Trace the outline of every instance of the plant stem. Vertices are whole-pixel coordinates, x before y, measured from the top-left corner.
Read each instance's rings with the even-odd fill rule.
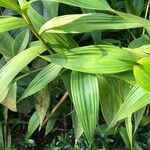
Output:
[[[49,51],[52,55],[54,52],[53,51],[47,44],[44,40],[36,31],[32,25],[32,24],[30,20],[27,16],[28,15],[26,15],[22,13],[22,16],[26,22],[28,26],[34,34],[45,46]]]
[[[47,117],[43,122],[41,126],[39,127],[41,128],[46,124],[56,111],[62,104],[66,99],[68,96],[68,92],[65,92],[65,93],[58,103],[56,104],[50,113]]]
[[[4,149],[7,149],[7,127],[8,113],[8,108],[5,107],[4,110]]]
[[[149,8],[150,4],[150,0],[148,0],[148,1],[145,14],[144,18],[147,19]],[[143,33],[142,33],[144,36],[145,32],[145,28],[143,28]]]

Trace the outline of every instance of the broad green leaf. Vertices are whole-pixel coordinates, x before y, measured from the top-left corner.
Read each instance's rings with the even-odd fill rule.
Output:
[[[106,123],[109,125],[113,119],[117,112],[123,102],[125,97],[129,91],[130,89],[129,84],[126,83],[126,82],[119,80],[121,79],[112,78],[108,77],[98,76],[99,83],[100,95],[100,100],[101,110],[105,119]]]
[[[43,9],[44,13],[43,11],[44,15],[44,18],[48,19],[48,20],[53,18],[59,15],[58,14],[59,3],[55,2],[47,1],[43,0],[45,1],[42,1],[43,5]]]
[[[150,57],[147,57],[143,58],[138,61],[138,65],[135,65],[134,68],[134,75],[136,80],[139,85],[141,85],[141,87],[147,91],[149,91],[150,93],[150,83],[149,85],[150,81]]]
[[[73,126],[75,137],[75,145],[82,134],[83,132],[83,128],[81,123],[78,118],[76,113],[74,109],[71,115]]]
[[[37,111],[39,116],[40,124],[41,125],[45,117],[49,106],[50,100],[50,95],[48,87],[43,88],[42,90],[35,94],[35,98],[36,98],[35,102],[35,106],[36,110]]]
[[[34,94],[39,91],[43,88],[50,82],[55,78],[57,77],[59,73],[62,68],[63,67],[57,66],[59,65],[50,64],[48,65],[44,68],[44,69],[39,72],[29,85],[26,89],[24,93],[23,94],[20,99],[22,99],[31,95]]]
[[[89,142],[90,143],[94,134],[95,128],[96,130],[96,125],[98,120],[99,102],[99,96],[98,81],[96,76],[95,75],[78,72],[73,71],[71,77],[71,86],[72,98],[76,113],[78,118],[81,123],[85,134]]]
[[[132,1],[130,0],[125,0],[125,4],[127,13],[131,13],[132,14],[137,15],[137,12],[135,7]]]
[[[128,70],[132,70],[133,66],[133,64],[136,59],[132,54],[118,47],[105,45],[98,45],[94,46],[88,46],[71,49],[61,54],[58,54],[52,55],[48,57],[42,57],[50,61],[55,64],[59,65],[65,68],[73,70],[78,71],[89,73],[100,74],[106,74],[123,72]]]
[[[2,102],[1,104],[3,105],[12,111],[16,112],[17,110],[16,104],[17,90],[17,85],[15,81],[14,83],[13,83],[9,85],[9,89],[8,93],[6,97]]]
[[[149,57],[150,53],[150,49],[149,51],[150,47],[150,44],[145,44],[147,45],[144,45],[140,47],[133,49],[133,50],[137,52],[137,51],[146,53],[146,55],[147,53]]]
[[[36,129],[37,129],[40,124],[40,120],[37,112],[35,111],[32,115],[29,121],[28,125],[28,129],[26,135],[26,139],[29,139],[32,135]]]
[[[56,113],[55,111],[55,113],[49,121],[47,122],[45,132],[45,137],[48,133],[49,135],[49,133],[53,128],[58,118],[59,114],[58,110]]]
[[[2,98],[1,100],[1,96],[5,90],[6,90],[8,86],[19,72],[24,69],[27,65],[41,53],[45,51],[47,49],[40,43],[35,46],[29,48],[23,51],[11,59],[0,71],[0,102],[4,101],[3,100]]]
[[[0,26],[0,33],[3,32],[9,31],[15,29],[27,26],[27,25],[23,19],[18,17],[14,17],[4,16],[0,16],[0,23],[1,21]]]
[[[132,150],[133,149],[132,146],[133,145],[132,142],[133,144],[132,140],[133,142],[132,133],[132,120],[131,122],[132,115],[129,115],[125,120],[125,122],[126,130],[129,141],[130,145],[130,149]]]
[[[29,40],[29,30],[23,30],[23,31],[19,33],[15,39],[15,41],[13,47],[14,52],[16,55],[19,51],[20,52],[26,48],[28,44]]]
[[[92,0],[85,0],[87,1],[83,0],[85,1],[81,0],[49,0],[51,1],[58,2],[66,4],[75,6],[89,9],[93,9],[104,10],[111,10],[110,6],[109,5],[106,0],[96,0],[90,1]]]
[[[144,45],[145,47],[146,44],[150,44],[150,37],[149,36],[145,34],[146,35],[142,35],[141,37],[135,39],[130,43],[128,47],[131,48],[139,48],[139,47]]]
[[[78,46],[76,42],[75,42],[71,36],[67,35],[66,36],[64,35],[52,34],[42,33],[44,34],[40,35],[44,41],[44,42],[47,46],[48,47],[53,49],[57,52],[60,53],[68,49],[73,48]],[[25,4],[22,9],[25,9],[25,13],[27,10],[27,14],[25,14],[30,21],[32,26],[33,26],[35,31],[38,33],[41,27],[46,21],[42,16],[33,9],[27,5],[28,6],[27,8]],[[39,38],[39,35],[38,36]]]
[[[89,13],[85,14],[79,14],[67,15],[54,18],[44,24],[40,30],[40,33],[44,32],[44,31],[52,33],[77,33],[90,32],[94,30],[100,30],[117,29],[123,29],[138,28],[143,26],[142,24],[138,23],[138,21],[133,22],[133,21],[127,18],[124,18],[120,16],[111,15],[100,13]]]
[[[128,117],[129,116],[133,113],[142,108],[143,107],[144,107],[150,103],[150,93],[147,92],[142,89],[139,85],[135,85],[131,90],[127,96],[125,100],[119,109],[117,113],[114,118],[109,127],[111,127],[115,125],[118,121]]]
[[[120,128],[119,132],[123,140],[124,141],[127,148],[130,149],[130,143],[126,129],[124,127],[120,127]]]
[[[134,114],[134,133],[135,133],[143,117],[144,113],[146,109],[146,107],[144,107],[142,108],[136,112]]]
[[[15,1],[13,0],[0,0],[0,6],[1,6],[14,10],[19,13],[21,13],[21,11],[19,7]]]
[[[12,48],[14,43],[14,40],[11,35],[7,32],[3,33],[1,33],[0,36],[0,53],[6,58],[4,59],[9,59],[13,57],[14,56]]]

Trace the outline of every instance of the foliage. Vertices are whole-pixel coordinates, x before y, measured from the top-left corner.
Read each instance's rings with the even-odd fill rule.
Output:
[[[41,133],[45,128],[44,135],[52,134],[55,129],[74,129],[69,133],[63,133],[59,136],[55,136],[51,143],[46,146],[45,149],[52,149],[53,146],[63,149],[109,149],[113,143],[113,148],[125,148],[133,150],[137,150],[149,148],[149,131],[145,133],[144,128],[149,129],[149,123],[150,85],[150,22],[148,16],[150,2],[141,0],[55,0],[13,0],[0,0],[0,7],[1,11],[0,18],[0,99],[1,104],[0,141],[1,149],[7,149],[17,147],[17,142],[13,142],[13,130],[18,124],[27,129],[22,134],[22,141],[24,149],[31,146],[33,149],[36,145],[32,139],[37,132],[37,128]],[[140,135],[146,138],[147,142],[140,142]],[[139,124],[144,127],[138,128]],[[117,139],[116,143],[113,139]],[[117,143],[120,147],[116,147]],[[72,118],[72,123],[69,122]]]

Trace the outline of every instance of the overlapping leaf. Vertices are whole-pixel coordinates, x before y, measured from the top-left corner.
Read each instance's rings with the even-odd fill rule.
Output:
[[[28,26],[27,25],[23,19],[18,17],[12,17],[4,16],[0,16],[0,23],[1,21],[0,26],[0,33],[3,32],[9,31],[15,29],[22,27]]]
[[[28,50],[25,50],[14,57],[0,70],[0,97],[7,88],[8,86],[18,73],[35,58],[41,53],[45,51],[46,49],[43,45],[39,43],[38,45],[37,43],[37,45],[27,49]],[[4,100],[2,99],[0,99],[0,102]]]
[[[72,72],[71,79],[71,89],[73,102],[76,112],[78,118],[81,123],[85,134],[90,143],[93,136],[95,130],[98,117],[99,103],[99,95],[98,82],[97,77],[91,74],[87,74],[79,72]]]
[[[0,6],[2,6],[16,11],[19,13],[21,13],[21,11],[19,7],[15,1],[13,0],[0,0]]]
[[[119,16],[111,15],[100,13],[86,13],[88,14],[83,14],[67,15],[54,18],[44,24],[41,29],[40,32],[41,33],[44,31],[52,33],[77,33],[90,32],[94,30],[100,30],[117,29],[121,29],[138,28],[144,26],[137,21],[133,22],[133,20]]]
[[[125,82],[121,80],[114,78],[99,76],[98,77],[99,81],[100,97],[100,103],[102,112],[106,122],[109,125],[113,119],[117,112],[123,102],[125,97],[128,93],[130,89],[130,85]]]
[[[94,1],[88,0],[85,1],[81,0],[49,0],[52,1],[58,2],[62,3],[75,6],[80,7],[91,9],[95,9],[106,10],[111,10],[110,6],[109,5],[106,0],[92,0]]]
[[[134,75],[136,80],[142,87],[143,88],[148,91],[150,92],[150,57],[146,57],[144,58],[143,58],[138,61],[138,65],[135,65],[134,68]]]
[[[113,120],[110,125],[110,127],[111,127],[116,124],[116,122],[123,119],[128,117],[129,116],[133,113],[145,106],[149,104],[150,102],[150,93],[149,93],[142,89],[139,85],[135,85],[131,90],[127,96],[124,102],[119,109]]]
[[[47,66],[43,69],[43,70],[39,72],[29,85],[23,94],[21,98],[22,99],[31,95],[34,94],[39,91],[43,88],[56,77],[57,77],[57,76],[59,73],[62,67],[57,65],[51,64]]]
[[[62,54],[51,55],[50,57],[44,57],[48,60],[52,62],[65,68],[77,71],[85,72],[90,73],[100,74],[117,73],[129,70],[132,70],[134,62],[136,61],[136,58],[130,53],[118,47],[105,45],[99,45],[97,46],[88,46],[72,49]]]

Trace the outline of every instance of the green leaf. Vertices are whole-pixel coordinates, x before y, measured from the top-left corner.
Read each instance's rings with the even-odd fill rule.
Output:
[[[52,34],[42,33],[44,34],[40,35],[48,47],[52,48],[53,49],[58,53],[65,51],[67,49],[73,48],[78,46],[78,44],[74,41],[72,37],[68,35]],[[24,8],[26,12],[27,10],[27,14],[25,14],[27,18],[29,18],[30,21],[32,26],[33,26],[35,31],[38,33],[41,27],[46,21],[42,16],[33,9],[28,7],[31,6],[26,4],[22,7],[23,10]],[[27,5],[27,7],[25,6]]]
[[[89,73],[100,74],[106,74],[123,72],[128,70],[132,70],[134,61],[136,61],[136,58],[130,53],[118,47],[105,45],[98,45],[94,46],[88,46],[71,49],[67,51],[62,54],[57,54],[46,57],[45,58],[50,61],[65,68],[73,70],[78,71]]]
[[[130,145],[130,149],[133,150],[132,145],[133,145],[132,142],[133,144],[132,140],[133,142],[132,133],[132,120],[131,122],[132,115],[129,115],[128,118],[125,119],[125,123],[126,129],[127,134]]]
[[[29,42],[29,30],[23,30],[23,31],[19,33],[15,39],[15,41],[13,47],[14,52],[16,55],[19,51],[20,52],[26,48]]]
[[[138,65],[135,65],[134,68],[134,75],[136,80],[139,85],[141,85],[141,87],[147,91],[149,91],[150,93],[150,85],[149,87],[150,79],[150,57],[147,57],[143,58],[138,61]]]
[[[99,95],[98,82],[97,77],[91,74],[87,74],[73,71],[71,77],[71,86],[72,98],[73,102],[76,112],[78,118],[81,123],[85,134],[89,142],[90,144],[94,133],[94,130],[95,132],[98,117],[99,105]]]
[[[24,19],[17,17],[2,16],[0,16],[0,23],[1,21],[0,26],[0,33],[3,32],[9,31],[15,29],[27,26],[27,25],[24,20]]]
[[[143,117],[144,113],[146,109],[146,107],[144,107],[142,108],[136,112],[134,114],[134,133],[135,133]]]
[[[37,112],[35,111],[32,115],[29,121],[28,126],[28,130],[26,134],[26,138],[29,139],[32,135],[36,129],[37,129],[40,124],[40,120]]]
[[[130,85],[123,81],[118,79],[114,78],[99,76],[98,77],[99,82],[100,96],[100,100],[101,110],[105,119],[106,123],[109,125],[113,119],[117,112],[123,102],[125,97],[129,91],[130,89]]]
[[[43,5],[43,10],[44,8],[43,12],[44,10],[44,18],[49,19],[51,19],[57,16],[58,16],[59,3],[55,2],[47,1],[42,1]]]
[[[1,104],[3,105],[12,111],[16,112],[17,110],[16,104],[17,90],[17,85],[15,81],[14,83],[13,83],[9,85],[9,89],[8,93],[6,97],[2,102]]]
[[[36,110],[37,111],[39,116],[40,124],[41,125],[45,117],[49,106],[50,100],[50,95],[48,87],[43,88],[42,90],[35,94],[35,98],[36,98],[35,102],[35,106]]]
[[[1,100],[1,96],[5,90],[6,90],[8,86],[19,72],[25,68],[23,67],[25,67],[34,59],[41,53],[45,51],[45,47],[41,44],[36,44],[38,45],[29,48],[23,51],[11,59],[0,71],[0,90],[1,88],[0,93],[0,102],[4,101],[3,100],[2,98]]]
[[[100,30],[117,29],[123,29],[138,28],[143,26],[143,24],[137,23],[139,22],[135,20],[134,22],[130,19],[121,17],[121,16],[110,15],[101,13],[88,13],[86,14],[78,14],[68,15],[57,17],[54,18],[44,24],[40,30],[40,33],[44,32],[44,31],[52,33],[77,33],[90,32],[94,30]]]
[[[63,67],[57,66],[59,65],[50,64],[48,65],[44,68],[44,69],[39,72],[29,85],[24,92],[20,99],[22,99],[31,95],[34,94],[39,91],[43,88],[50,82],[55,78],[57,77],[59,73],[62,68]]]
[[[144,107],[150,103],[150,93],[147,92],[142,89],[139,85],[135,85],[131,90],[127,96],[125,100],[119,109],[117,113],[114,118],[109,127],[111,127],[115,125],[118,121],[128,117],[129,116],[133,113],[142,108],[143,107]]]
[[[59,114],[58,110],[56,113],[55,111],[55,113],[49,121],[47,122],[45,132],[45,136],[51,131],[55,124],[58,118]]]
[[[0,36],[0,53],[6,58],[4,59],[8,59],[7,60],[13,57],[14,56],[12,48],[14,43],[14,39],[12,37],[8,32],[3,32],[5,33],[1,33]]]
[[[83,132],[83,128],[81,123],[78,118],[76,113],[74,109],[71,115],[73,126],[75,137],[75,145],[82,134]]]
[[[21,12],[20,8],[14,0],[0,0],[0,6],[1,6],[14,10],[19,13],[21,13]]]
[[[85,1],[81,0],[49,0],[51,1],[58,2],[66,4],[75,6],[89,9],[93,9],[104,10],[111,10],[110,6],[109,5],[106,0],[92,0],[94,1],[88,0]]]
[[[125,143],[125,144],[129,150],[130,148],[130,143],[126,129],[123,127],[121,127],[119,131],[120,134],[122,138]]]

